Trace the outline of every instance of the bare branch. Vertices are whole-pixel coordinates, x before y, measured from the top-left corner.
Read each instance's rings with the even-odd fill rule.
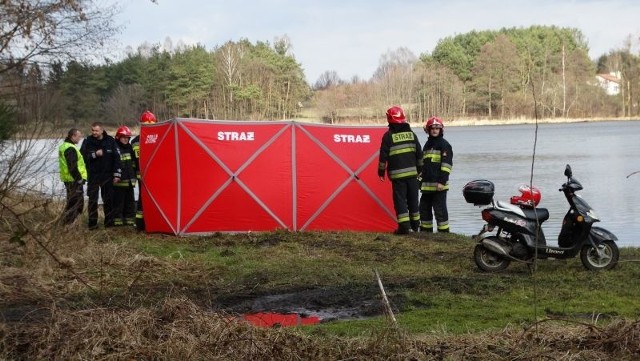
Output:
[[[47,63],[75,59],[82,56],[92,55],[97,56],[99,51],[106,45],[117,31],[113,23],[113,18],[118,9],[113,5],[101,7],[94,2],[86,0],[51,0],[47,1],[25,0],[3,1],[0,7],[0,60],[0,74],[29,63]]]

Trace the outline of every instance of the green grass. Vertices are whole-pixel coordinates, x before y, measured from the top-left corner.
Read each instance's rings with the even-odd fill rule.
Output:
[[[640,262],[640,252],[633,248],[621,248],[621,263],[613,270],[601,272],[586,271],[578,259],[538,261],[537,272],[532,274],[525,264],[513,263],[501,274],[487,274],[478,270],[472,259],[474,243],[469,237],[452,234],[427,237],[402,237],[386,234],[339,232],[292,233],[279,231],[266,233],[229,235],[225,234],[184,238],[124,233],[116,236],[116,240],[136,253],[159,259],[184,273],[167,270],[157,270],[155,283],[162,279],[186,288],[211,290],[218,297],[277,294],[313,289],[340,289],[348,295],[349,290],[378,288],[373,271],[378,271],[394,308],[399,326],[413,334],[426,334],[445,331],[456,334],[503,328],[509,325],[526,325],[547,317],[565,318],[582,322],[606,322],[619,319],[637,319],[640,314]],[[386,325],[384,315],[370,318],[324,323],[304,331],[355,336]]]
[[[0,323],[0,359],[278,359],[378,359],[499,360],[560,359],[636,359],[640,352],[637,320],[640,313],[640,249],[622,248],[619,266],[610,271],[594,272],[585,270],[579,259],[539,261],[534,273],[523,263],[513,263],[503,273],[487,274],[477,269],[472,257],[475,242],[468,237],[452,234],[400,236],[378,233],[332,232],[274,232],[183,237],[142,233],[123,228],[92,231],[76,228],[58,232],[48,245],[52,254],[27,243],[0,253],[0,311],[5,321]],[[303,312],[311,313],[330,310],[351,314],[350,319],[332,320],[311,327],[261,329],[242,322],[239,316],[256,311]],[[385,313],[376,273],[380,276],[397,322]]]

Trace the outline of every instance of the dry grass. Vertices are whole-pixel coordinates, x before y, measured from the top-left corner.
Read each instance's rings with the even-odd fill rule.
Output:
[[[563,321],[546,320],[526,330],[512,328],[497,332],[457,336],[437,335],[415,338],[391,327],[375,331],[370,337],[352,338],[337,338],[306,334],[297,329],[280,328],[270,329],[256,328],[227,315],[209,312],[184,299],[166,299],[163,303],[151,308],[121,309],[102,308],[72,311],[48,308],[46,317],[15,323],[0,323],[0,356],[12,359],[70,359],[119,360],[123,359],[158,360],[353,360],[591,360],[636,359],[640,356],[640,322],[621,322],[602,328],[584,324],[568,324]]]
[[[154,287],[169,285],[173,287],[202,283],[213,272],[185,258],[169,259],[140,253],[113,238],[144,237],[131,230],[87,231],[81,221],[72,227],[60,228],[53,221],[60,210],[57,204],[30,213],[25,222],[33,226],[29,232],[21,232],[18,223],[5,223],[0,239],[0,302],[6,319],[0,320],[0,359],[107,360],[428,360],[631,360],[640,358],[640,322],[620,321],[597,328],[595,324],[546,319],[526,328],[511,326],[503,330],[457,335],[438,331],[427,335],[414,335],[391,324],[384,325],[358,337],[340,337],[328,334],[320,328],[256,328],[228,314],[214,311],[204,302],[166,292],[154,296]],[[176,274],[181,274],[179,282],[166,281]],[[279,238],[289,234],[271,234],[263,237]],[[336,249],[350,250],[347,243]],[[153,236],[154,241],[161,242],[163,236]],[[223,238],[217,242],[241,241]],[[295,239],[304,237],[293,233]]]

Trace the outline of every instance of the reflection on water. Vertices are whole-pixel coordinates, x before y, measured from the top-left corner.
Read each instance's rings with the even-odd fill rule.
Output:
[[[640,129],[640,121],[621,122],[573,123],[567,124],[543,124],[539,126],[532,183],[542,190],[542,200],[540,206],[548,209],[551,215],[543,227],[549,244],[555,244],[562,220],[569,206],[559,188],[566,180],[563,174],[566,163],[572,166],[574,177],[581,182],[584,188],[579,194],[594,208],[601,220],[598,225],[611,231],[619,237],[619,246],[640,246],[636,236],[640,234],[640,225],[634,221],[640,217],[640,193],[635,190],[640,184],[640,174],[626,178],[629,174],[640,169],[640,143],[637,139]],[[469,181],[476,179],[487,179],[493,181],[496,187],[495,199],[507,201],[512,195],[516,195],[518,186],[530,182],[534,147],[535,125],[516,125],[512,126],[446,127],[444,136],[452,145],[454,153],[454,169],[450,180],[451,186],[448,197],[448,202],[451,228],[453,232],[471,235],[478,233],[483,223],[480,216],[480,208],[466,203],[462,195],[462,187]],[[423,145],[427,136],[422,129],[415,129]]]

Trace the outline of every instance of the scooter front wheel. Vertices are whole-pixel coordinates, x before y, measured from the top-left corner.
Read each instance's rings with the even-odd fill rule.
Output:
[[[498,272],[503,270],[507,268],[510,264],[510,260],[506,259],[495,253],[488,250],[484,247],[478,243],[474,250],[474,260],[477,266],[482,270],[486,272]]]
[[[586,245],[581,249],[580,256],[582,263],[586,269],[596,271],[605,269],[605,270],[614,268],[618,262],[619,256],[619,250],[614,241],[606,240],[595,247],[591,245]]]

